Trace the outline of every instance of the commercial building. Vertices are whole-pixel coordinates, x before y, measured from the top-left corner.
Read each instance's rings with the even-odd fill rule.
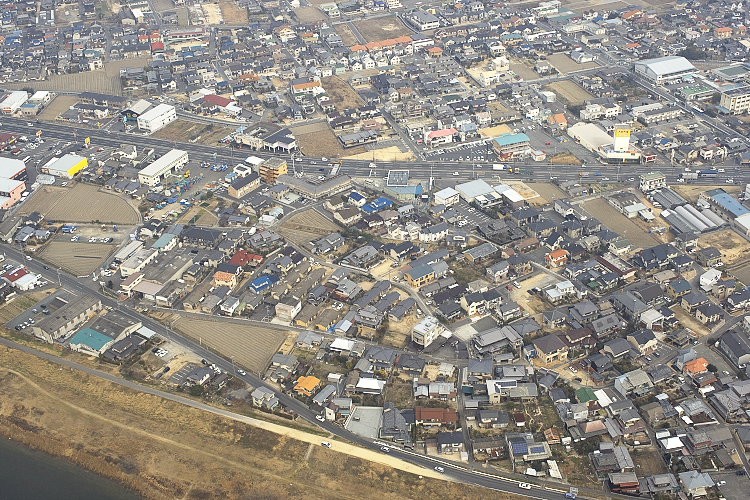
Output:
[[[88,158],[70,153],[58,159],[54,159],[41,168],[42,172],[51,175],[70,179],[76,174],[88,166]]]
[[[500,156],[504,158],[514,158],[528,154],[530,150],[530,139],[526,134],[520,133],[507,133],[495,138],[492,143],[493,148],[497,153]]]
[[[667,187],[666,176],[659,172],[651,172],[644,174],[640,175],[639,180],[639,187],[642,192],[647,192]]]
[[[439,191],[434,194],[434,200],[435,204],[440,205],[444,205],[447,207],[455,204],[459,202],[460,193],[452,188],[448,187]]]
[[[99,299],[91,295],[78,296],[60,295],[46,303],[50,314],[39,320],[31,327],[32,332],[36,337],[51,343],[58,339],[67,335],[86,322],[93,313],[102,309],[102,304]]]
[[[0,157],[0,177],[8,179],[13,179],[23,181],[27,180],[27,172],[25,164],[22,160]]]
[[[353,186],[351,177],[344,175],[340,175],[332,177],[326,177],[323,179],[308,176],[298,177],[290,175],[282,175],[276,180],[280,183],[283,183],[293,191],[300,195],[310,199],[318,199],[328,197],[349,189]]]
[[[721,92],[720,106],[732,114],[743,114],[750,111],[750,86],[745,86]]]
[[[183,150],[173,149],[168,152],[141,170],[138,175],[139,181],[143,184],[150,186],[155,186],[160,183],[164,175],[175,170],[182,169],[188,162],[188,153]]]
[[[0,103],[0,110],[5,114],[15,114],[28,99],[30,97],[26,91],[14,91],[7,95]]]
[[[409,23],[420,31],[425,31],[438,28],[440,24],[438,17],[431,13],[423,11],[416,11],[406,18]]]
[[[21,200],[22,193],[26,190],[26,184],[22,181],[12,179],[0,178],[0,208],[7,209],[11,207]]]
[[[634,69],[637,74],[659,85],[678,80],[691,75],[698,70],[686,58],[678,56],[667,56],[663,57],[643,60],[635,63]]]
[[[278,180],[279,176],[288,174],[288,164],[285,159],[277,158],[267,158],[258,168],[258,173],[263,180],[269,183],[274,183]]]
[[[606,131],[597,125],[590,123],[579,122],[567,129],[568,135],[574,139],[587,149],[597,154],[608,163],[636,163],[640,161],[642,153],[630,145],[630,138],[631,132],[630,128],[622,125],[616,125],[614,133],[615,137],[610,136]]]
[[[177,119],[176,110],[174,106],[162,103],[150,109],[138,117],[137,120],[138,128],[151,134],[159,130]]]
[[[116,340],[98,331],[91,328],[85,328],[76,333],[70,340],[70,348],[75,351],[87,354],[91,354],[96,356],[102,353],[110,347]]]

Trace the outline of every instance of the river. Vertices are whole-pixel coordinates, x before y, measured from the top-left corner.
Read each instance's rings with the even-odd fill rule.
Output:
[[[136,500],[138,495],[123,488],[119,483],[97,475],[70,462],[27,447],[0,436],[0,500],[67,500],[71,499],[82,500]]]

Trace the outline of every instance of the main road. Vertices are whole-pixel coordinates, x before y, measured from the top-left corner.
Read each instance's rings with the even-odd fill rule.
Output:
[[[358,177],[384,178],[389,170],[409,170],[411,178],[426,181],[430,179],[463,181],[474,178],[515,179],[539,182],[549,182],[553,177],[560,181],[581,179],[581,173],[587,174],[587,181],[606,182],[622,181],[640,174],[657,170],[665,174],[670,182],[676,182],[685,167],[670,164],[628,165],[564,165],[539,162],[520,162],[509,165],[522,169],[522,174],[511,174],[506,171],[494,171],[490,162],[415,161],[379,161],[373,169],[369,160],[342,160],[338,173]],[[178,148],[188,152],[192,160],[211,162],[217,161],[231,164],[242,160],[245,154],[266,158],[280,156],[279,153],[213,146],[156,138],[148,136],[97,129],[81,129],[72,124],[52,122],[28,122],[22,119],[3,117],[0,130],[12,133],[30,136],[42,129],[42,138],[82,143],[85,137],[90,137],[92,147],[105,146],[117,148],[124,144],[135,144],[141,148],[157,148],[161,149]],[[737,183],[750,182],[750,169],[726,165],[725,172],[714,178],[690,182],[709,185],[724,182],[730,178]],[[304,157],[295,160],[295,170],[306,172],[329,172],[331,168],[326,161],[319,158]]]

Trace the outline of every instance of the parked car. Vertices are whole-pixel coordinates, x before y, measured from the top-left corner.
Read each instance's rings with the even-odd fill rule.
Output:
[[[332,448],[332,444],[330,442],[324,441],[320,443],[322,444],[321,445],[327,448]]]

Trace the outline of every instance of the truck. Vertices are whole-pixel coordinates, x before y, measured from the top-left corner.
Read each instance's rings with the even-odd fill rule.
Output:
[[[712,170],[702,170],[697,172],[699,178],[705,178],[714,177],[718,176],[718,171],[714,169],[710,169]]]
[[[680,175],[681,179],[692,180],[698,179],[699,175],[698,176],[698,172],[685,172]]]
[[[503,171],[506,169],[505,165],[501,164],[493,164],[492,169],[496,171]]]

